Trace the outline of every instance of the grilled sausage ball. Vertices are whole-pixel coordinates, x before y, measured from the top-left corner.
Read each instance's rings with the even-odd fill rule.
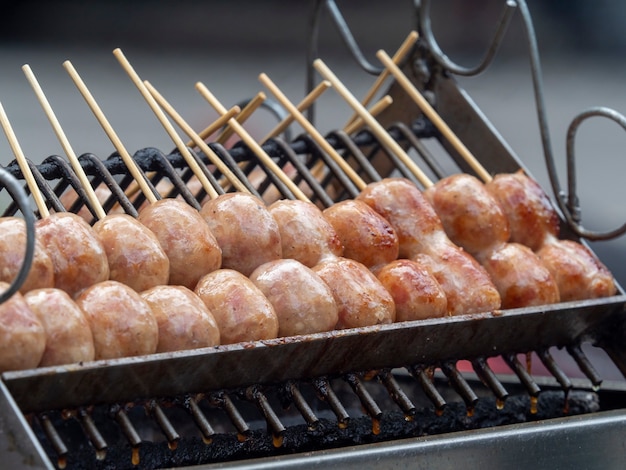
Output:
[[[333,227],[344,248],[343,256],[357,261],[370,268],[388,263],[397,259],[399,252],[398,238],[391,224],[366,204],[357,200],[345,200],[332,205],[324,210],[323,214]]]
[[[442,317],[447,314],[447,298],[445,292],[432,274],[424,267],[415,261],[406,259],[392,261],[385,265],[376,267],[373,271],[379,280],[391,295],[395,304],[396,316],[396,321],[408,321]]]
[[[489,193],[482,182],[475,177],[464,173],[460,173],[443,178],[423,192],[424,197],[432,206],[440,220],[445,231],[452,242],[461,247],[473,255],[487,250],[496,245],[508,242],[510,237],[509,225],[506,216],[496,200]]]
[[[155,317],[149,305],[138,293],[128,286],[117,281],[110,280],[95,284],[81,292],[75,301],[85,314],[93,335],[96,360],[128,357],[155,353],[158,345],[158,325]]]
[[[221,267],[222,259],[222,251],[209,227],[198,211],[184,202],[176,199],[168,198],[157,201],[145,207],[139,214],[138,220],[155,234],[162,248],[169,259],[170,271],[169,284],[180,285],[193,289],[201,277]]]
[[[569,301],[608,297],[616,294],[617,288],[613,276],[607,267],[585,246],[580,243],[570,240],[561,240],[550,238],[539,250],[537,254],[556,280],[559,288],[561,301]]]
[[[273,306],[278,318],[279,328],[278,336],[286,336],[301,335],[329,331],[334,328],[338,320],[338,309],[331,290],[321,278],[312,270],[296,260],[287,259],[268,262],[260,266],[250,275],[250,279],[264,294]]]
[[[141,293],[141,297],[149,304],[158,324],[159,338],[156,352],[162,352],[186,350],[220,345],[220,333],[215,319],[202,300],[191,290],[183,286],[173,286],[157,286]]]
[[[227,344],[276,338],[278,336],[279,326],[278,318],[272,305],[269,301],[250,279],[239,272],[231,269],[219,269],[208,274],[201,278],[195,289],[195,293],[200,297],[214,317],[220,330],[220,340],[222,344]]]
[[[21,268],[24,258],[27,237],[25,221],[21,218],[15,217],[2,217],[0,221],[0,281],[10,283],[16,278]],[[19,290],[23,294],[34,289],[50,287],[54,287],[54,268],[52,260],[40,239],[39,233],[35,230],[35,249],[29,273]]]
[[[338,258],[328,258],[312,268],[314,272],[318,274],[330,288],[338,308],[338,316],[337,329],[352,328],[393,323],[396,319],[395,307],[392,296],[384,287],[372,272],[367,269],[362,263],[349,259],[340,257]]]
[[[333,227],[324,217],[321,210],[312,203],[296,200],[280,200],[269,206],[269,211],[278,224],[282,245],[283,258],[296,260],[308,267],[313,267],[328,257],[343,256],[343,246]]]
[[[124,283],[139,292],[155,286],[168,284],[169,277],[170,263],[155,234],[149,229],[131,216],[124,214],[106,215],[92,226],[103,244],[107,256],[110,272],[110,279]]]
[[[51,214],[47,217],[36,221],[35,228],[38,235],[52,260],[54,268],[54,286],[63,290],[73,297],[82,290],[95,284],[109,279],[109,269],[108,260],[102,242],[90,225],[76,214],[67,212]]]
[[[17,292],[0,305],[0,372],[36,368],[41,361],[46,345],[46,335],[43,325],[37,316],[28,305],[21,293]],[[4,292],[11,286],[7,283],[0,282],[0,290]]]
[[[548,236],[558,237],[560,224],[559,218],[551,203],[549,198],[537,182],[527,176],[521,169],[520,171],[513,173],[504,173],[495,175],[491,181],[485,184],[487,191],[497,200],[507,219],[510,229],[510,241],[522,244],[529,247],[534,251],[538,251],[543,245]]]
[[[46,288],[29,291],[24,297],[31,310],[36,314],[43,325],[46,337],[46,346],[39,366],[49,366],[69,364],[94,360],[95,352],[93,337],[91,329],[84,313],[75,302],[65,291],[54,288]]]
[[[238,270],[246,276],[250,275],[255,268],[266,262],[282,258],[282,250],[279,227],[262,200],[250,194],[238,192],[221,195],[209,201],[203,205],[200,213],[212,231],[222,251],[222,268]]]

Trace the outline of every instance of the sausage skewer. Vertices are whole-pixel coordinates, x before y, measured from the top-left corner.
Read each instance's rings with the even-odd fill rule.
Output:
[[[560,298],[559,289],[555,279],[550,271],[529,247],[509,241],[509,225],[505,214],[497,200],[488,192],[484,184],[472,175],[462,173],[443,178],[423,193],[439,216],[445,229],[451,240],[474,256],[488,272],[501,295],[503,309],[534,306],[556,303]]]
[[[378,276],[378,280],[393,297],[396,312],[395,319],[400,321],[443,316],[447,311],[447,301],[445,293],[435,278],[424,268],[414,261],[405,260],[395,262],[399,252],[398,238],[393,228],[385,219],[366,204],[357,200],[350,200],[337,203],[323,211],[322,215],[336,233],[344,248],[343,256],[355,260],[369,268]],[[260,78],[286,109],[294,110],[286,96],[271,81],[266,75]],[[351,181],[360,189],[368,186],[355,171],[351,171]],[[348,165],[334,148],[330,153],[332,158],[340,164]],[[328,146],[327,142],[316,132],[313,137],[320,146]],[[310,127],[303,114],[299,113],[294,117],[305,126]],[[301,251],[307,255],[306,261],[311,253],[310,247],[302,247]],[[310,214],[306,220],[315,220],[314,214]],[[332,239],[328,238],[327,246],[332,247]],[[298,246],[294,240],[286,245]]]
[[[109,268],[105,250],[100,239],[87,222],[77,215],[70,213],[50,213],[36,183],[24,154],[6,116],[3,111],[2,126],[22,172],[39,211],[40,219],[35,222],[35,233],[51,263],[38,261],[31,268],[27,285],[22,287],[28,289],[50,287],[57,287],[67,292],[70,296],[74,296],[83,289],[95,283],[109,278]],[[41,248],[35,251],[41,253]],[[52,276],[49,274],[52,267]]]
[[[98,219],[93,228],[94,232],[98,235],[104,247],[107,257],[110,272],[109,279],[121,282],[139,292],[155,286],[167,284],[169,279],[170,263],[155,234],[147,227],[128,214],[106,214],[91,184],[43,91],[29,66],[25,65],[23,70],[36,95],[62,146],[89,199]]]
[[[532,251],[521,245],[508,243],[508,228],[506,220],[497,203],[481,186],[479,181],[468,175],[457,175],[433,184],[428,181],[423,181],[422,175],[415,175],[427,188],[424,193],[440,218],[444,230],[453,243],[467,250],[486,270],[500,295],[502,308],[511,308],[552,303],[559,301],[559,292],[552,275]],[[476,238],[483,243],[479,248],[468,243],[469,234],[478,233]],[[491,237],[485,236],[484,229],[492,227]],[[380,138],[381,126],[376,126],[374,131]],[[329,74],[328,67],[320,66],[320,70]],[[446,126],[442,131],[452,132]],[[463,146],[459,151],[469,152]],[[400,70],[394,63],[394,71]],[[393,62],[390,58],[385,63]],[[437,113],[431,112],[429,116]]]
[[[221,250],[212,232],[196,210],[182,201],[170,198],[158,199],[145,179],[143,174],[124,146],[86,86],[70,62],[66,61],[64,66],[101,126],[111,141],[150,204],[139,212],[138,220],[155,234],[170,263],[169,284],[182,285],[192,289],[200,278],[207,273],[219,268],[221,264]]]
[[[332,226],[324,217],[320,209],[303,196],[296,200],[279,200],[270,205],[269,210],[277,221],[280,229],[284,257],[296,260],[315,271],[326,283],[333,292],[334,299],[339,308],[339,319],[336,328],[347,328],[365,326],[382,323],[389,323],[395,321],[395,306],[391,297],[374,275],[362,263],[343,257],[343,248]],[[281,103],[294,117],[302,125],[301,112],[278,90],[282,96]],[[304,125],[317,132],[313,127],[305,123]],[[275,96],[277,88],[271,90]]]
[[[195,296],[199,297],[215,319],[219,330],[220,343],[226,344],[244,341],[251,341],[275,338],[278,333],[278,319],[272,305],[258,288],[241,272],[225,267],[223,262],[221,267],[207,272],[198,278],[191,288]],[[176,135],[162,110],[146,86],[120,51],[115,50],[116,56],[132,80],[139,89],[159,120],[165,128],[173,131],[170,135],[181,151],[180,138]],[[243,198],[245,208],[238,198],[237,207],[250,211],[250,205],[264,208],[263,202],[248,193],[239,192],[218,196],[214,193],[211,201],[221,200],[228,204],[232,195]],[[202,225],[213,234],[207,223],[197,210],[188,206],[200,220]],[[232,227],[230,235],[234,238],[241,239],[240,234]],[[158,298],[153,294],[145,293],[143,294],[159,300],[163,295]],[[167,305],[160,309],[164,311],[175,306]],[[228,251],[220,248],[220,251],[229,256]],[[170,221],[163,220],[162,223],[172,225]],[[199,169],[191,167],[196,175]],[[273,242],[280,250],[280,243]],[[229,261],[228,256],[223,256],[223,260]],[[195,133],[191,133],[196,141]]]
[[[278,223],[284,258],[294,259],[311,268],[321,277],[331,290],[339,311],[337,327],[341,328],[362,326],[392,322],[395,318],[395,309],[392,299],[379,282],[362,264],[334,254],[342,252],[325,252],[326,234],[332,233],[332,228],[323,217],[320,210],[300,191],[294,194],[298,199],[277,201],[268,208]],[[297,239],[295,244],[307,250],[316,245],[320,250],[320,258],[330,255],[321,264],[319,258],[312,262],[313,266],[302,261],[293,250],[294,244],[288,240],[295,232]],[[217,100],[201,83],[196,87],[218,112],[223,112],[224,108]],[[297,303],[290,302],[283,316],[294,319]],[[281,180],[288,179],[282,170],[274,164],[272,170]],[[249,146],[250,144],[244,130],[235,128],[236,131]],[[331,324],[332,309],[324,309],[327,321],[322,323]],[[281,269],[288,263],[275,263],[273,267],[262,265],[258,270],[276,268],[275,264],[282,264]],[[283,289],[288,288],[290,283],[283,274]],[[281,217],[279,208],[286,208],[287,217]],[[257,270],[254,274],[257,281],[264,275]],[[296,278],[293,268],[290,272],[292,280]],[[306,226],[312,230],[301,231],[302,226]]]
[[[92,283],[75,294],[77,305],[83,313],[90,330],[93,343],[93,359],[107,359],[154,353],[158,342],[158,325],[149,305],[129,286],[118,281],[105,279]],[[45,292],[34,291],[29,297],[38,313],[47,317],[44,323],[50,341],[63,341],[69,335],[85,341],[89,338],[84,330],[84,323],[79,322],[76,313],[73,317],[68,315],[66,299],[49,291]],[[78,174],[87,179],[49,104],[30,69],[27,65],[24,70],[44,109]],[[66,344],[51,344],[43,358],[46,362],[64,360],[78,357],[68,347],[73,342]],[[92,203],[98,214],[105,214],[98,222],[106,220],[106,215],[92,190]],[[130,233],[130,237],[150,233],[140,224],[136,224],[135,218],[129,217],[133,224],[129,227],[139,227],[139,232]],[[88,260],[78,258],[77,264],[80,269],[93,269]],[[73,327],[71,331],[64,331],[58,325],[64,321],[67,328],[71,319]],[[107,235],[119,240],[118,226]],[[120,246],[124,249],[136,252],[136,248],[121,242]],[[87,345],[77,353],[84,354],[89,352]],[[158,243],[153,243],[148,249],[160,248]],[[75,242],[85,244],[90,240],[80,239]],[[86,182],[85,187],[89,195],[90,185]],[[155,256],[152,252],[147,256]],[[115,220],[121,220],[117,215]],[[152,237],[151,242],[157,242]]]
[[[222,253],[221,268],[234,269],[247,276],[259,265],[272,260],[281,258],[282,254],[279,231],[276,223],[266,209],[263,201],[252,195],[246,190],[212,197],[201,207],[199,215],[214,235]],[[154,104],[161,112],[155,114],[164,126],[169,123],[153,94],[160,97],[163,104],[167,103],[152,86],[141,81],[128,62],[124,62],[128,73],[136,77],[135,84],[148,94],[148,101]],[[193,136],[193,131],[188,125],[184,127]],[[207,145],[197,140],[202,150]],[[230,173],[232,180],[236,180],[235,174]],[[172,110],[171,105],[166,108]],[[180,124],[184,124],[181,117]]]
[[[59,365],[94,359],[94,343],[91,329],[83,312],[65,291],[54,287],[54,269],[52,261],[43,245],[36,238],[34,264],[31,268],[30,281],[21,287],[28,289],[17,293],[0,305],[1,329],[0,370],[8,370],[32,368],[39,366]],[[20,165],[23,169],[24,176],[43,217],[50,217],[43,198],[36,184],[3,108],[0,103],[0,120]],[[1,219],[2,240],[11,243],[7,248],[14,250],[22,243],[23,220],[14,217]],[[44,254],[49,263],[43,270],[39,259]],[[33,274],[40,282],[33,282]],[[19,226],[16,221],[22,222]]]
[[[277,223],[261,201],[247,194],[239,193],[228,193],[204,204],[201,213],[217,234],[228,252],[232,251],[241,262],[235,265],[237,272],[230,269],[223,269],[201,278],[195,290],[219,319],[222,342],[229,343],[247,340],[265,339],[276,336],[287,336],[327,331],[335,327],[338,317],[336,304],[328,287],[311,269],[294,260],[277,259],[283,255]],[[180,126],[192,137],[193,133],[188,126],[182,126],[182,120],[166,101],[148,82],[144,82],[157,101]],[[262,263],[252,261],[259,260],[259,253],[266,258],[273,244],[279,248],[276,259],[270,259]],[[259,240],[263,240],[266,233],[277,234],[275,240],[258,247]],[[239,314],[234,309],[237,302],[244,302],[248,310],[246,315],[241,314],[247,309],[238,304]],[[247,241],[237,234],[249,232],[251,236]],[[246,217],[252,210],[257,214],[252,217]],[[259,220],[265,213],[270,220]],[[273,311],[278,322],[272,321]],[[268,309],[267,300],[272,308]],[[249,279],[242,274],[250,275]]]
[[[190,288],[180,285],[167,285],[167,278],[164,282],[148,287],[139,294],[125,292],[118,286],[112,283],[105,283],[94,287],[78,299],[85,308],[89,309],[94,320],[101,322],[100,328],[110,333],[108,339],[113,338],[113,342],[105,343],[106,338],[102,338],[100,357],[107,357],[106,354],[125,356],[212,346],[219,344],[219,331],[212,314]],[[66,67],[85,99],[123,158],[127,166],[138,176],[137,183],[144,188],[146,197],[150,203],[139,215],[139,220],[147,226],[158,227],[157,238],[164,241],[168,254],[175,254],[175,281],[186,282],[194,286],[201,275],[219,268],[221,261],[221,252],[212,234],[195,209],[183,202],[174,199],[158,200],[143,178],[142,173],[119,140],[99,107],[71,64],[65,63]],[[125,321],[116,322],[106,308],[116,311],[115,300],[122,303],[133,305],[138,315],[151,313],[152,321],[145,317],[142,332],[140,322],[136,346],[126,340]],[[195,250],[201,259],[193,259],[186,250]],[[167,231],[172,225],[177,233],[169,238]],[[186,277],[182,274],[185,265],[191,274]],[[149,218],[141,219],[150,209]],[[177,244],[177,238],[183,237],[182,243]],[[113,297],[113,304],[107,297]],[[170,283],[172,278],[170,269]]]
[[[617,290],[613,277],[604,264],[599,261],[587,247],[575,241],[558,239],[558,217],[547,196],[539,186],[521,171],[511,174],[496,175],[494,179],[456,136],[447,125],[402,72],[389,58],[384,51],[379,51],[377,55],[414,101],[485,183],[489,192],[496,198],[503,209],[509,221],[512,241],[523,243],[533,249],[554,277],[558,285],[561,301],[579,300],[614,295]]]
[[[392,225],[398,236],[400,245],[399,256],[403,258],[414,258],[419,257],[421,262],[428,265],[446,294],[449,313],[453,315],[488,311],[500,308],[501,298],[488,274],[476,260],[449,240],[436,214],[424,199],[419,189],[408,181],[384,180],[364,187],[357,199],[369,205]],[[314,64],[323,77],[331,82],[334,88],[361,117],[384,144],[406,164],[423,186],[429,187],[433,184],[399,145],[367,111],[323,62],[318,59]],[[405,196],[400,190],[404,185],[410,193]]]
[[[615,295],[617,288],[613,277],[609,270],[585,245],[573,240],[559,239],[560,220],[549,198],[537,183],[521,170],[510,174],[498,174],[484,186],[498,201],[506,214],[511,228],[511,239],[526,244],[534,250],[553,275],[559,286],[561,301],[570,301],[604,297]]]

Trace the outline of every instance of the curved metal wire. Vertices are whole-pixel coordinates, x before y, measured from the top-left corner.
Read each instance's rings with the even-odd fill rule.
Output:
[[[575,140],[576,134],[581,124],[586,120],[592,117],[604,117],[613,121],[626,130],[626,117],[619,113],[609,108],[603,107],[595,107],[584,111],[577,115],[571,123],[568,129],[566,142],[567,156],[568,192],[569,192],[568,201],[569,212],[566,215],[568,223],[575,231],[580,236],[592,240],[608,240],[623,235],[626,231],[626,223],[612,231],[600,232],[585,229],[580,222],[580,212],[579,203],[576,191],[575,145]]]
[[[0,294],[0,303],[4,302],[14,295],[21,287],[29,274],[34,255],[35,243],[35,217],[33,211],[31,210],[27,194],[20,184],[17,179],[4,169],[0,167],[0,182],[7,190],[17,204],[24,217],[27,235],[25,253],[23,262],[17,275],[7,290]]]
[[[310,93],[316,85],[315,80],[315,71],[313,65],[314,60],[318,58],[318,48],[319,28],[323,7],[325,7],[337,29],[346,46],[351,53],[353,57],[364,71],[373,75],[378,75],[383,72],[384,68],[379,65],[373,64],[366,59],[360,48],[339,8],[334,0],[315,0],[313,10],[310,16],[311,20],[309,25],[307,50],[306,59],[306,94]],[[309,121],[314,124],[315,112],[315,102],[308,109],[306,114]]]
[[[414,5],[417,17],[418,30],[422,38],[426,43],[434,60],[450,72],[458,75],[467,76],[477,75],[486,69],[492,62],[501,44],[511,19],[516,10],[517,4],[512,0],[508,0],[505,5],[494,36],[480,63],[473,67],[465,67],[454,62],[445,55],[439,46],[432,31],[430,16],[430,10],[431,0],[414,0]]]

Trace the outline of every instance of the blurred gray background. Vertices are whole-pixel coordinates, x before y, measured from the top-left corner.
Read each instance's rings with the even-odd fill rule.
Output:
[[[262,91],[257,75],[265,71],[294,103],[304,97],[307,33],[313,2],[263,1],[87,1],[53,1],[4,1],[0,18],[0,98],[26,155],[36,162],[62,151],[20,67],[29,63],[52,105],[77,155],[88,151],[104,158],[114,151],[61,64],[69,59],[78,71],[130,152],[150,145],[169,151],[172,144],[111,52],[119,46],[141,76],[150,81],[196,130],[203,128],[217,116],[193,87],[200,80],[228,107]],[[594,106],[607,106],[626,114],[626,3],[618,0],[587,1],[529,0],[541,53],[549,126],[562,184],[565,188],[565,139],[567,127],[577,113]],[[550,192],[539,136],[527,51],[520,16],[516,13],[501,50],[492,66],[480,76],[459,79],[460,83],[548,192]],[[608,120],[594,119],[583,125],[577,139],[578,188],[586,227],[606,231],[626,222],[625,196],[626,159],[623,154],[626,132]],[[433,2],[432,21],[438,41],[449,56],[468,66],[477,63],[493,32],[504,0],[442,0]],[[393,53],[411,30],[415,29],[412,0],[365,1],[337,0],[338,4],[368,60],[375,61],[375,52],[381,48]],[[350,57],[328,17],[322,17],[319,54],[358,98],[363,96],[375,78],[363,72]],[[343,125],[352,113],[331,91],[318,101],[316,126],[324,132]],[[626,236],[616,240],[591,244],[593,248],[616,275],[622,285],[626,283]],[[276,123],[270,114],[260,110],[246,127],[257,138]],[[5,164],[14,159],[3,135],[0,139],[0,164]]]

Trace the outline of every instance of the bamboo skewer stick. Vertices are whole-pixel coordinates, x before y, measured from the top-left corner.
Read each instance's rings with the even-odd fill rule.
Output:
[[[43,91],[29,65],[25,64],[22,69],[35,93],[39,102],[43,109],[53,129],[71,164],[74,171],[79,179],[88,199],[96,213],[96,218],[101,219],[105,217],[106,213],[93,188],[80,162],[68,140],[52,108]]]
[[[434,109],[400,69],[393,62],[383,50],[379,50],[376,55],[390,72],[411,98],[420,108],[426,116],[437,128],[454,148],[478,175],[485,182],[491,181],[492,177],[448,126]]]
[[[323,80],[296,106],[301,113],[307,110],[314,102],[318,98],[331,86],[330,82]],[[296,118],[290,113],[260,141],[261,144],[283,132]]]
[[[309,201],[308,197],[301,190],[282,170],[240,124],[236,120],[231,118],[228,122],[243,141],[255,154],[264,165],[282,181],[293,194],[297,198],[304,201]],[[197,90],[218,113],[224,113],[226,110],[213,94],[200,82],[196,83]]]
[[[191,138],[197,147],[205,153],[210,160],[237,190],[243,192],[249,192],[245,185],[236,177],[228,167],[199,136],[180,115],[148,81],[144,81],[145,86],[158,103],[184,132]]]
[[[375,117],[377,115],[389,106],[394,100],[389,96],[387,95],[375,104],[372,107],[369,111],[371,115]],[[343,130],[347,134],[351,134],[357,131],[366,124],[359,116]],[[322,160],[318,160],[311,170],[311,173],[317,177],[318,179],[322,177],[325,164]],[[353,183],[357,183],[353,181]]]
[[[361,117],[387,149],[393,152],[410,170],[425,188],[432,186],[432,182],[394,139],[388,133],[383,127],[367,110],[350,92],[329,68],[325,64],[321,59],[314,60],[314,66],[322,76],[330,81],[335,89]]]
[[[392,59],[395,64],[399,64],[410,51],[416,42],[419,36],[416,31],[411,31],[407,37],[395,54]],[[378,91],[390,73],[386,67],[379,75],[374,83],[361,102],[363,106],[367,106]],[[355,112],[346,125],[351,124],[359,115]]]
[[[270,91],[277,99],[298,122],[326,153],[333,158],[354,184],[362,191],[367,185],[367,184],[332,146],[293,104],[289,100],[275,84],[271,80],[265,73],[259,74],[259,79],[263,85],[267,87]]]
[[[203,141],[223,127],[227,124],[228,119],[234,117],[241,112],[241,108],[236,105],[229,109],[225,114],[220,116],[212,123],[197,134]],[[186,147],[193,147],[195,141],[191,140],[186,143]]]
[[[50,214],[49,210],[38,186],[17,138],[9,121],[1,102],[0,104],[0,123],[6,136],[13,153],[22,172],[23,176],[32,195],[38,210],[41,218],[47,218]]]
[[[242,125],[253,113],[257,109],[262,105],[266,98],[266,96],[263,92],[259,92],[254,98],[247,103],[247,104],[235,118],[238,123]],[[233,135],[234,131],[232,127],[227,124],[227,126],[221,134],[216,138],[216,142],[223,144]]]
[[[101,126],[117,151],[120,155],[123,161],[149,203],[155,203],[158,199],[148,184],[142,171],[126,149],[99,106],[70,61],[65,61],[63,65],[75,84]]]
[[[213,187],[195,159],[172,125],[163,111],[147,89],[143,82],[119,48],[116,48],[113,53],[142,95],[155,115],[177,147],[187,164],[199,180],[208,196],[212,199],[216,198],[218,194],[214,187]]]
[[[374,118],[379,114],[385,109],[393,103],[393,99],[388,95],[386,95],[373,105],[369,112]],[[358,130],[366,124],[363,119],[357,116],[353,121],[344,128],[344,132],[347,134],[352,134]]]

